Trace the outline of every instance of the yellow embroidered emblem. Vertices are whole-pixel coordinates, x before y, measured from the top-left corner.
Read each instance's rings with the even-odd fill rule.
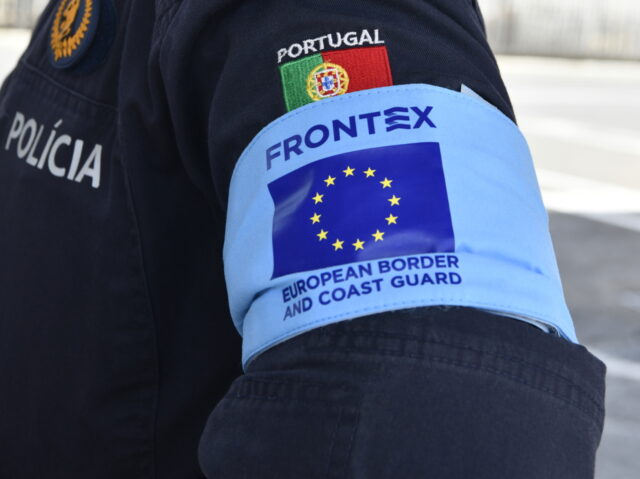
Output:
[[[66,68],[76,63],[85,53],[94,37],[97,26],[97,18],[99,10],[96,4],[99,0],[61,0],[54,17],[51,29],[50,42],[53,62],[55,66]]]
[[[315,101],[344,94],[348,91],[349,85],[349,76],[345,68],[337,64],[324,62],[313,69],[307,77],[307,92],[311,99]]]

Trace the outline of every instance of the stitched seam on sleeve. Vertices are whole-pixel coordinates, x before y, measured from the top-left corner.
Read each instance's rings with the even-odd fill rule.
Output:
[[[601,404],[595,397],[581,386],[577,384],[571,379],[549,368],[536,364],[517,355],[497,352],[472,346],[465,344],[456,344],[455,342],[434,338],[417,338],[406,335],[372,331],[358,331],[351,334],[358,336],[373,338],[398,339],[406,341],[413,341],[417,343],[438,345],[489,356],[515,363],[522,364],[552,376],[568,384],[587,398],[598,411],[603,411]],[[364,347],[360,348],[354,347],[348,349],[339,347],[335,350],[341,351],[362,352],[370,351],[375,352],[382,351],[391,354],[399,353],[394,350],[384,350],[376,348]],[[323,331],[321,334],[334,337],[343,337],[345,333]],[[412,357],[425,356],[408,353],[406,355]]]
[[[159,25],[159,30],[157,34],[160,38],[159,48],[160,58],[162,58],[165,41],[167,37],[167,33],[178,17],[178,13],[185,2],[177,1],[163,10],[158,16],[156,20],[156,24]],[[163,26],[162,24],[166,18],[166,17],[170,17]]]

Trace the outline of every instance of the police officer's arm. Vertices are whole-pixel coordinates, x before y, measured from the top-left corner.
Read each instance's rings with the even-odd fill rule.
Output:
[[[472,0],[322,1],[259,1],[181,2],[161,49],[168,98],[185,167],[207,197],[225,235],[225,272],[233,321],[243,337],[243,362],[245,367],[263,351],[290,338],[323,325],[385,311],[441,304],[471,306],[552,327],[571,340],[575,337],[562,294],[544,211],[526,143],[520,134],[476,5]]]

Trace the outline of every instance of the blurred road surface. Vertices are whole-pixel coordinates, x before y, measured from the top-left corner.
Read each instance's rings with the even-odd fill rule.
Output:
[[[608,364],[607,417],[604,436],[597,462],[597,479],[632,479],[640,476],[640,64],[501,57],[499,62],[522,128],[528,138],[534,155],[545,202],[550,211],[551,227],[567,297],[581,341]],[[28,39],[26,31],[0,31],[0,80],[11,70]]]
[[[0,81],[3,81],[7,74],[12,70],[20,55],[26,46],[29,39],[29,33],[27,30],[17,29],[4,29],[0,28]]]
[[[608,364],[607,415],[604,435],[597,462],[597,479],[630,479],[640,477],[640,64],[509,57],[500,57],[499,62],[521,126],[532,149],[546,206],[550,211],[551,228],[567,298],[581,342]]]

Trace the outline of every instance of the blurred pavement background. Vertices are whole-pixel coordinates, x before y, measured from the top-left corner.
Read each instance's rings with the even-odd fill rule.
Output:
[[[597,462],[597,479],[634,479],[640,477],[640,63],[626,63],[517,57],[499,57],[500,66],[522,128],[531,146],[545,203],[550,212],[550,224],[567,298],[581,342],[607,363],[607,413],[604,436]]]
[[[500,55],[499,63],[521,126],[531,145],[545,202],[550,212],[550,223],[567,297],[581,342],[608,364],[607,416],[604,435],[597,461],[596,479],[634,479],[640,477],[640,62],[513,56]],[[640,59],[640,0],[480,0],[494,48],[501,53],[525,53],[582,58]],[[30,25],[47,0],[0,0],[0,25]],[[0,29],[0,81],[9,73],[29,39],[28,30]]]

